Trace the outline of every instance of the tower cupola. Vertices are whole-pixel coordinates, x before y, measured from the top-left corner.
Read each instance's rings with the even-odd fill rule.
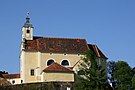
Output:
[[[24,24],[22,28],[22,41],[27,40],[33,40],[33,28],[34,28],[30,22],[29,13],[28,13],[26,18],[26,22]]]
[[[33,28],[32,24],[30,23],[30,19],[28,15],[30,14],[28,14],[26,18],[26,21],[23,27],[28,28],[29,27]]]

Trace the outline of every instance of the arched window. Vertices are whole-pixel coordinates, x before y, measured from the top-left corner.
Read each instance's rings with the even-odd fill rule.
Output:
[[[54,60],[50,59],[49,61],[48,59],[47,66],[48,66],[52,64],[53,62],[54,64]]]
[[[63,60],[61,63],[61,65],[65,66],[69,66],[69,64],[68,60]]]
[[[14,81],[13,79],[12,84],[15,84],[15,80]]]
[[[28,28],[27,33],[30,33],[30,30]]]

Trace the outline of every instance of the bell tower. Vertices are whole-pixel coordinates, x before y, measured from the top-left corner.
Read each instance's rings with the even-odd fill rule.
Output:
[[[26,19],[26,21],[22,28],[22,42],[24,42],[26,40],[33,40],[33,27],[31,23],[30,22],[29,14],[28,12]]]
[[[26,81],[26,72],[27,74],[26,69],[26,57],[25,48],[25,44],[27,40],[33,40],[33,27],[31,23],[30,22],[29,14],[28,12],[26,19],[26,20],[22,28],[22,39],[20,51],[20,71],[21,83],[25,83]]]

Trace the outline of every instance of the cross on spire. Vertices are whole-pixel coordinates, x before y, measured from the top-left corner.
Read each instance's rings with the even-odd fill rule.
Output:
[[[27,12],[27,16],[28,18],[30,13],[28,12]]]

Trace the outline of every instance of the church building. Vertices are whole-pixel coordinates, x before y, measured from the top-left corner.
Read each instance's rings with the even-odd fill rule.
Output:
[[[79,69],[78,67],[80,60],[81,62],[81,57],[83,57],[83,53],[87,51],[88,50],[92,50],[95,54],[97,58],[99,64],[104,65],[106,68],[106,62],[107,58],[96,45],[87,43],[86,39],[82,38],[58,38],[50,37],[34,36],[33,31],[34,33],[33,26],[30,22],[30,19],[28,15],[26,18],[26,21],[22,28],[22,38],[20,50],[20,73],[18,74],[4,74],[3,76],[7,79],[13,84],[29,83],[42,82],[67,82],[72,83],[75,81],[74,77],[76,76],[75,75]]]

